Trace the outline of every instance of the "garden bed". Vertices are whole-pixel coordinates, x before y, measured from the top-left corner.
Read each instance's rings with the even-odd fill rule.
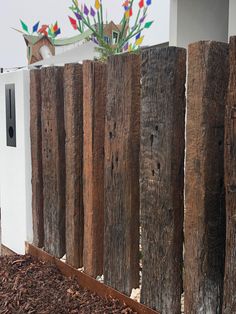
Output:
[[[41,261],[35,259],[29,255],[22,256],[18,255],[12,256],[0,256],[0,314],[13,313],[38,313],[42,314],[85,313],[124,313],[122,314],[135,313],[130,308],[122,304],[117,300],[107,298],[103,298],[79,286],[78,280],[64,277],[56,267],[55,265]]]

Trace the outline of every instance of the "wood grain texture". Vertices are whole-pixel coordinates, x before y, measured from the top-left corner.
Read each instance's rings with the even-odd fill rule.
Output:
[[[225,125],[225,178],[226,200],[226,251],[225,266],[224,289],[224,300],[223,313],[225,314],[236,313],[236,260],[235,256],[236,238],[236,186],[236,37],[231,37],[229,49],[229,59],[230,73],[228,90]]]
[[[155,309],[160,309],[161,313],[180,313],[182,288],[183,246],[183,212],[184,208],[183,199],[184,175],[184,153],[185,143],[184,139],[185,119],[185,105],[186,49],[170,47],[161,49],[157,48],[143,50],[142,56],[141,77],[142,81],[141,98],[141,136],[140,159],[140,193],[141,233],[143,260],[141,302]]]
[[[44,231],[43,208],[43,188],[42,165],[42,141],[41,118],[41,75],[40,70],[31,70],[30,73],[30,127],[31,149],[32,175],[32,207],[33,229],[33,244],[40,248],[44,246]]]
[[[42,154],[43,176],[44,213],[44,246],[46,251],[57,257],[62,257],[65,253],[65,141],[64,118],[63,74],[63,68],[59,67],[49,67],[41,69],[41,84],[42,106]]]
[[[224,176],[224,125],[225,103],[228,81],[228,44],[213,42],[200,42],[189,46],[188,67],[187,117],[186,136],[186,164],[185,197],[186,214],[185,219],[185,313],[221,313],[222,303],[223,287],[225,232]]]
[[[84,204],[84,253],[83,257],[84,263],[84,272],[95,278],[99,275],[103,274],[104,233],[104,148],[105,126],[106,93],[107,87],[107,67],[105,63],[88,61],[84,61],[83,66],[84,94],[84,110],[83,114],[84,120]]]
[[[66,259],[69,264],[76,268],[83,267],[83,249],[84,227],[83,191],[83,78],[82,65],[78,64],[66,64],[64,70],[64,109],[65,131],[66,138],[65,143],[66,178]]]
[[[130,55],[113,56],[108,59],[108,82],[107,93],[108,91],[105,127],[105,190],[104,218],[105,222],[104,243],[104,282],[118,290],[129,295],[132,289],[139,286],[139,179],[140,117],[140,56],[129,54]]]

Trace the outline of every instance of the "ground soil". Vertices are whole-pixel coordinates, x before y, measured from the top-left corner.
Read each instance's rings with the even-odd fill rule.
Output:
[[[13,256],[0,256],[0,313],[3,314],[9,313],[14,314],[36,313],[43,314],[84,313],[118,313],[129,314],[134,313],[131,309],[126,306],[119,303],[119,301],[110,299],[104,299],[91,292],[81,288],[76,280],[64,277],[55,266],[44,262],[37,261],[29,255],[23,256],[15,255]]]

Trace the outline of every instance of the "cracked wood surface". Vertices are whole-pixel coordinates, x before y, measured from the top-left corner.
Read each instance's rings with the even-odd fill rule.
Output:
[[[224,176],[224,125],[225,103],[228,81],[228,44],[213,42],[199,42],[189,46],[188,63],[187,121],[186,132],[186,166],[185,189],[185,204],[186,208],[185,223],[185,313],[221,313],[223,290],[225,232]]]
[[[139,170],[140,126],[140,56],[133,54],[125,54],[123,55],[110,57],[108,61],[108,90],[106,114],[105,129],[105,188],[104,221],[105,225],[104,230],[104,282],[109,285],[122,292],[130,295],[132,288],[139,288]]]
[[[62,257],[65,253],[65,141],[64,118],[63,74],[63,67],[48,67],[41,70],[41,84],[42,106],[42,155],[43,175],[44,219],[44,246],[46,251],[58,257]]]
[[[107,67],[105,63],[88,61],[84,61],[83,66],[84,90],[84,110],[83,114],[84,120],[84,227],[85,231],[84,236],[84,252],[83,256],[84,262],[84,269],[87,274],[95,278],[99,275],[103,275],[104,231],[104,148],[105,126],[106,95],[107,85]]]
[[[184,154],[185,102],[186,53],[185,49],[170,47],[162,49],[156,48],[144,50],[142,57],[141,77],[142,81],[141,104],[141,137],[140,160],[140,197],[141,219],[141,236],[142,242],[143,264],[141,298],[141,302],[155,309],[160,309],[161,313],[180,313],[181,309],[182,277],[183,260],[182,256],[183,246],[183,213],[184,209],[183,198],[184,174]]]
[[[83,78],[82,65],[78,64],[67,64],[64,68],[64,106],[65,136],[65,152],[66,174],[66,194],[65,198],[66,204],[66,259],[69,264],[76,268],[83,266],[83,250],[84,228],[83,190]]]
[[[40,70],[31,70],[30,73],[30,128],[31,150],[32,172],[32,208],[33,230],[33,244],[40,248],[44,246],[44,231],[43,204],[43,188],[42,165],[42,141],[41,118],[41,110],[42,106],[41,101],[41,75]]]

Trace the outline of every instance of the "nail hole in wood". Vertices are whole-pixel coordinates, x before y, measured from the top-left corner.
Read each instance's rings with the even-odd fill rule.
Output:
[[[112,154],[111,167],[111,173],[113,173],[114,165],[113,159],[114,159]]]
[[[153,142],[154,138],[153,134],[150,136],[151,146],[153,146]]]

